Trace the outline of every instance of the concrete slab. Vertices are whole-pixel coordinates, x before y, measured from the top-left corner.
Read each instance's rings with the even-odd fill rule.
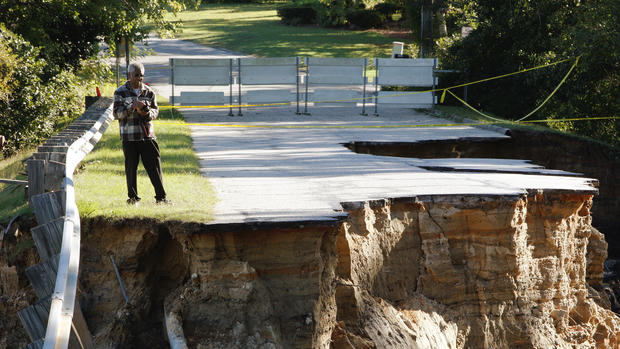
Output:
[[[436,124],[452,124],[450,120],[443,120],[409,109],[391,109],[378,118],[359,115],[359,108],[314,108],[311,116],[295,115],[295,108],[256,108],[245,111],[243,117],[227,117],[224,111],[191,109],[182,111],[191,125],[195,149],[205,174],[215,186],[220,201],[216,208],[216,224],[264,221],[284,221],[336,219],[342,215],[341,202],[449,194],[512,195],[522,194],[531,189],[561,190],[595,192],[590,179],[576,177],[571,173],[547,170],[523,160],[489,159],[414,159],[357,154],[344,147],[344,143],[355,141],[390,142],[413,142],[433,139],[482,138],[507,138],[500,130],[494,131],[468,126],[437,127]],[[460,172],[431,171],[422,167],[452,167]]]

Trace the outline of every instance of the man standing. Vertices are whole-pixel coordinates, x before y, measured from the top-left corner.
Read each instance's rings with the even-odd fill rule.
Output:
[[[145,70],[141,63],[130,63],[128,70],[129,81],[115,91],[114,96],[114,117],[119,120],[120,135],[125,159],[125,170],[128,194],[127,204],[136,205],[142,199],[138,196],[137,185],[137,169],[140,158],[154,188],[156,203],[170,204],[163,186],[160,153],[159,147],[155,136],[152,120],[157,117],[159,111],[154,93],[149,87],[142,83]]]

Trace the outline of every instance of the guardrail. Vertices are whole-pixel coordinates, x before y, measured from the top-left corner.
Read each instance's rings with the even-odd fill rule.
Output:
[[[52,298],[45,339],[44,348],[66,348],[68,344],[76,296],[80,251],[80,222],[79,213],[76,205],[73,181],[73,173],[79,164],[94,147],[113,119],[112,110],[112,104],[111,104],[90,129],[90,130],[70,145],[66,153],[65,174],[63,182],[63,187],[65,191],[65,216],[61,250],[54,292]]]
[[[39,264],[26,268],[25,273],[33,287],[39,300],[30,306],[19,311],[19,316],[32,342],[24,348],[30,349],[49,348],[93,348],[92,339],[85,322],[76,295],[80,253],[80,223],[79,214],[75,201],[73,181],[73,172],[86,155],[92,150],[113,119],[111,98],[100,98],[69,126],[58,134],[49,138],[28,161],[28,197],[39,225],[31,229],[32,236],[41,260]]]

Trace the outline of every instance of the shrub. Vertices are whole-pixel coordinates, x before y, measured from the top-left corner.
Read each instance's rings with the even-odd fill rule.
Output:
[[[617,95],[620,90],[620,33],[620,17],[614,14],[620,13],[620,1],[595,0],[577,7],[571,6],[569,0],[552,3],[534,3],[523,0],[520,4],[533,4],[515,12],[514,4],[487,1],[478,3],[475,10],[480,19],[477,28],[468,36],[453,43],[440,57],[442,67],[468,71],[467,80],[474,81],[560,60],[562,58],[573,58],[568,62],[547,68],[492,81],[468,89],[468,104],[493,113],[515,119],[522,117],[542,104],[568,72],[576,57],[581,56],[579,64],[567,79],[565,83],[532,118],[548,119],[607,117],[611,118],[620,115],[620,103]],[[620,147],[620,119],[566,122],[556,121],[547,123],[552,127],[592,137]]]
[[[6,56],[15,60],[3,62],[2,69],[6,70],[7,82],[5,92],[5,97],[0,99],[0,133],[7,138],[8,144],[2,151],[5,156],[10,155],[22,148],[38,144],[51,135],[60,123],[65,124],[70,119],[78,115],[83,109],[83,96],[81,92],[80,83],[72,72],[66,70],[56,74],[52,73],[57,67],[50,67],[46,61],[39,58],[40,49],[33,46],[22,38],[0,26],[0,45],[13,54]]]
[[[264,1],[260,0],[204,0],[200,1],[200,4],[235,4],[254,3],[261,3]]]
[[[396,13],[402,10],[401,6],[398,5],[394,3],[386,2],[380,2],[382,3],[377,3],[373,8],[374,10],[378,12],[386,18],[390,18]]]
[[[364,29],[371,28],[376,28],[381,26],[385,22],[385,18],[376,10],[360,9],[354,9],[347,12],[346,18],[349,23],[353,26]]]
[[[338,27],[343,26],[346,22],[346,11],[353,6],[350,0],[320,0],[321,6],[317,10],[318,20],[318,24],[324,27]]]
[[[277,15],[281,18],[283,23],[290,25],[317,24],[317,8],[322,5],[315,1],[305,1],[303,2],[293,2],[277,8]]]
[[[11,90],[10,81],[12,77],[13,72],[16,68],[18,63],[17,58],[12,52],[10,48],[2,41],[0,41],[0,100],[7,101]]]

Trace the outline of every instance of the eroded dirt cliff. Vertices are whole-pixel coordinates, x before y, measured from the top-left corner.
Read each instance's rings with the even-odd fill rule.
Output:
[[[339,292],[347,299],[356,298],[339,315],[339,326],[356,337],[370,339],[376,347],[398,347],[501,348],[530,347],[534,348],[597,347],[613,348],[619,345],[620,318],[607,309],[595,287],[600,286],[600,277],[591,277],[592,286],[587,283],[588,265],[602,265],[602,259],[587,259],[590,240],[601,241],[601,236],[590,225],[591,198],[583,195],[538,193],[520,197],[425,197],[412,202],[402,201],[382,202],[351,206],[352,219],[345,223],[346,239],[340,253],[349,255],[351,271],[339,275],[346,281]],[[401,280],[395,275],[409,275]]]
[[[582,174],[587,177],[596,178],[599,182],[599,191],[592,209],[594,213],[593,225],[605,234],[607,240],[610,244],[609,253],[612,258],[620,258],[620,224],[618,212],[620,212],[620,187],[617,180],[617,174],[620,170],[620,154],[616,149],[579,138],[571,135],[516,128],[507,131],[508,138],[466,138],[422,141],[414,142],[354,142],[344,145],[355,152],[378,155],[419,158],[492,158],[529,160],[548,169],[558,169]]]
[[[82,308],[98,348],[168,347],[163,323],[165,315],[191,348],[569,348],[614,348],[620,346],[620,318],[609,310],[609,302],[600,290],[602,267],[607,248],[604,237],[591,226],[592,195],[575,193],[534,192],[526,196],[431,196],[343,204],[349,216],[342,221],[210,226],[165,222],[133,221],[111,224],[96,220],[83,222],[82,259],[80,282]],[[130,300],[126,305],[111,260],[117,264]]]

